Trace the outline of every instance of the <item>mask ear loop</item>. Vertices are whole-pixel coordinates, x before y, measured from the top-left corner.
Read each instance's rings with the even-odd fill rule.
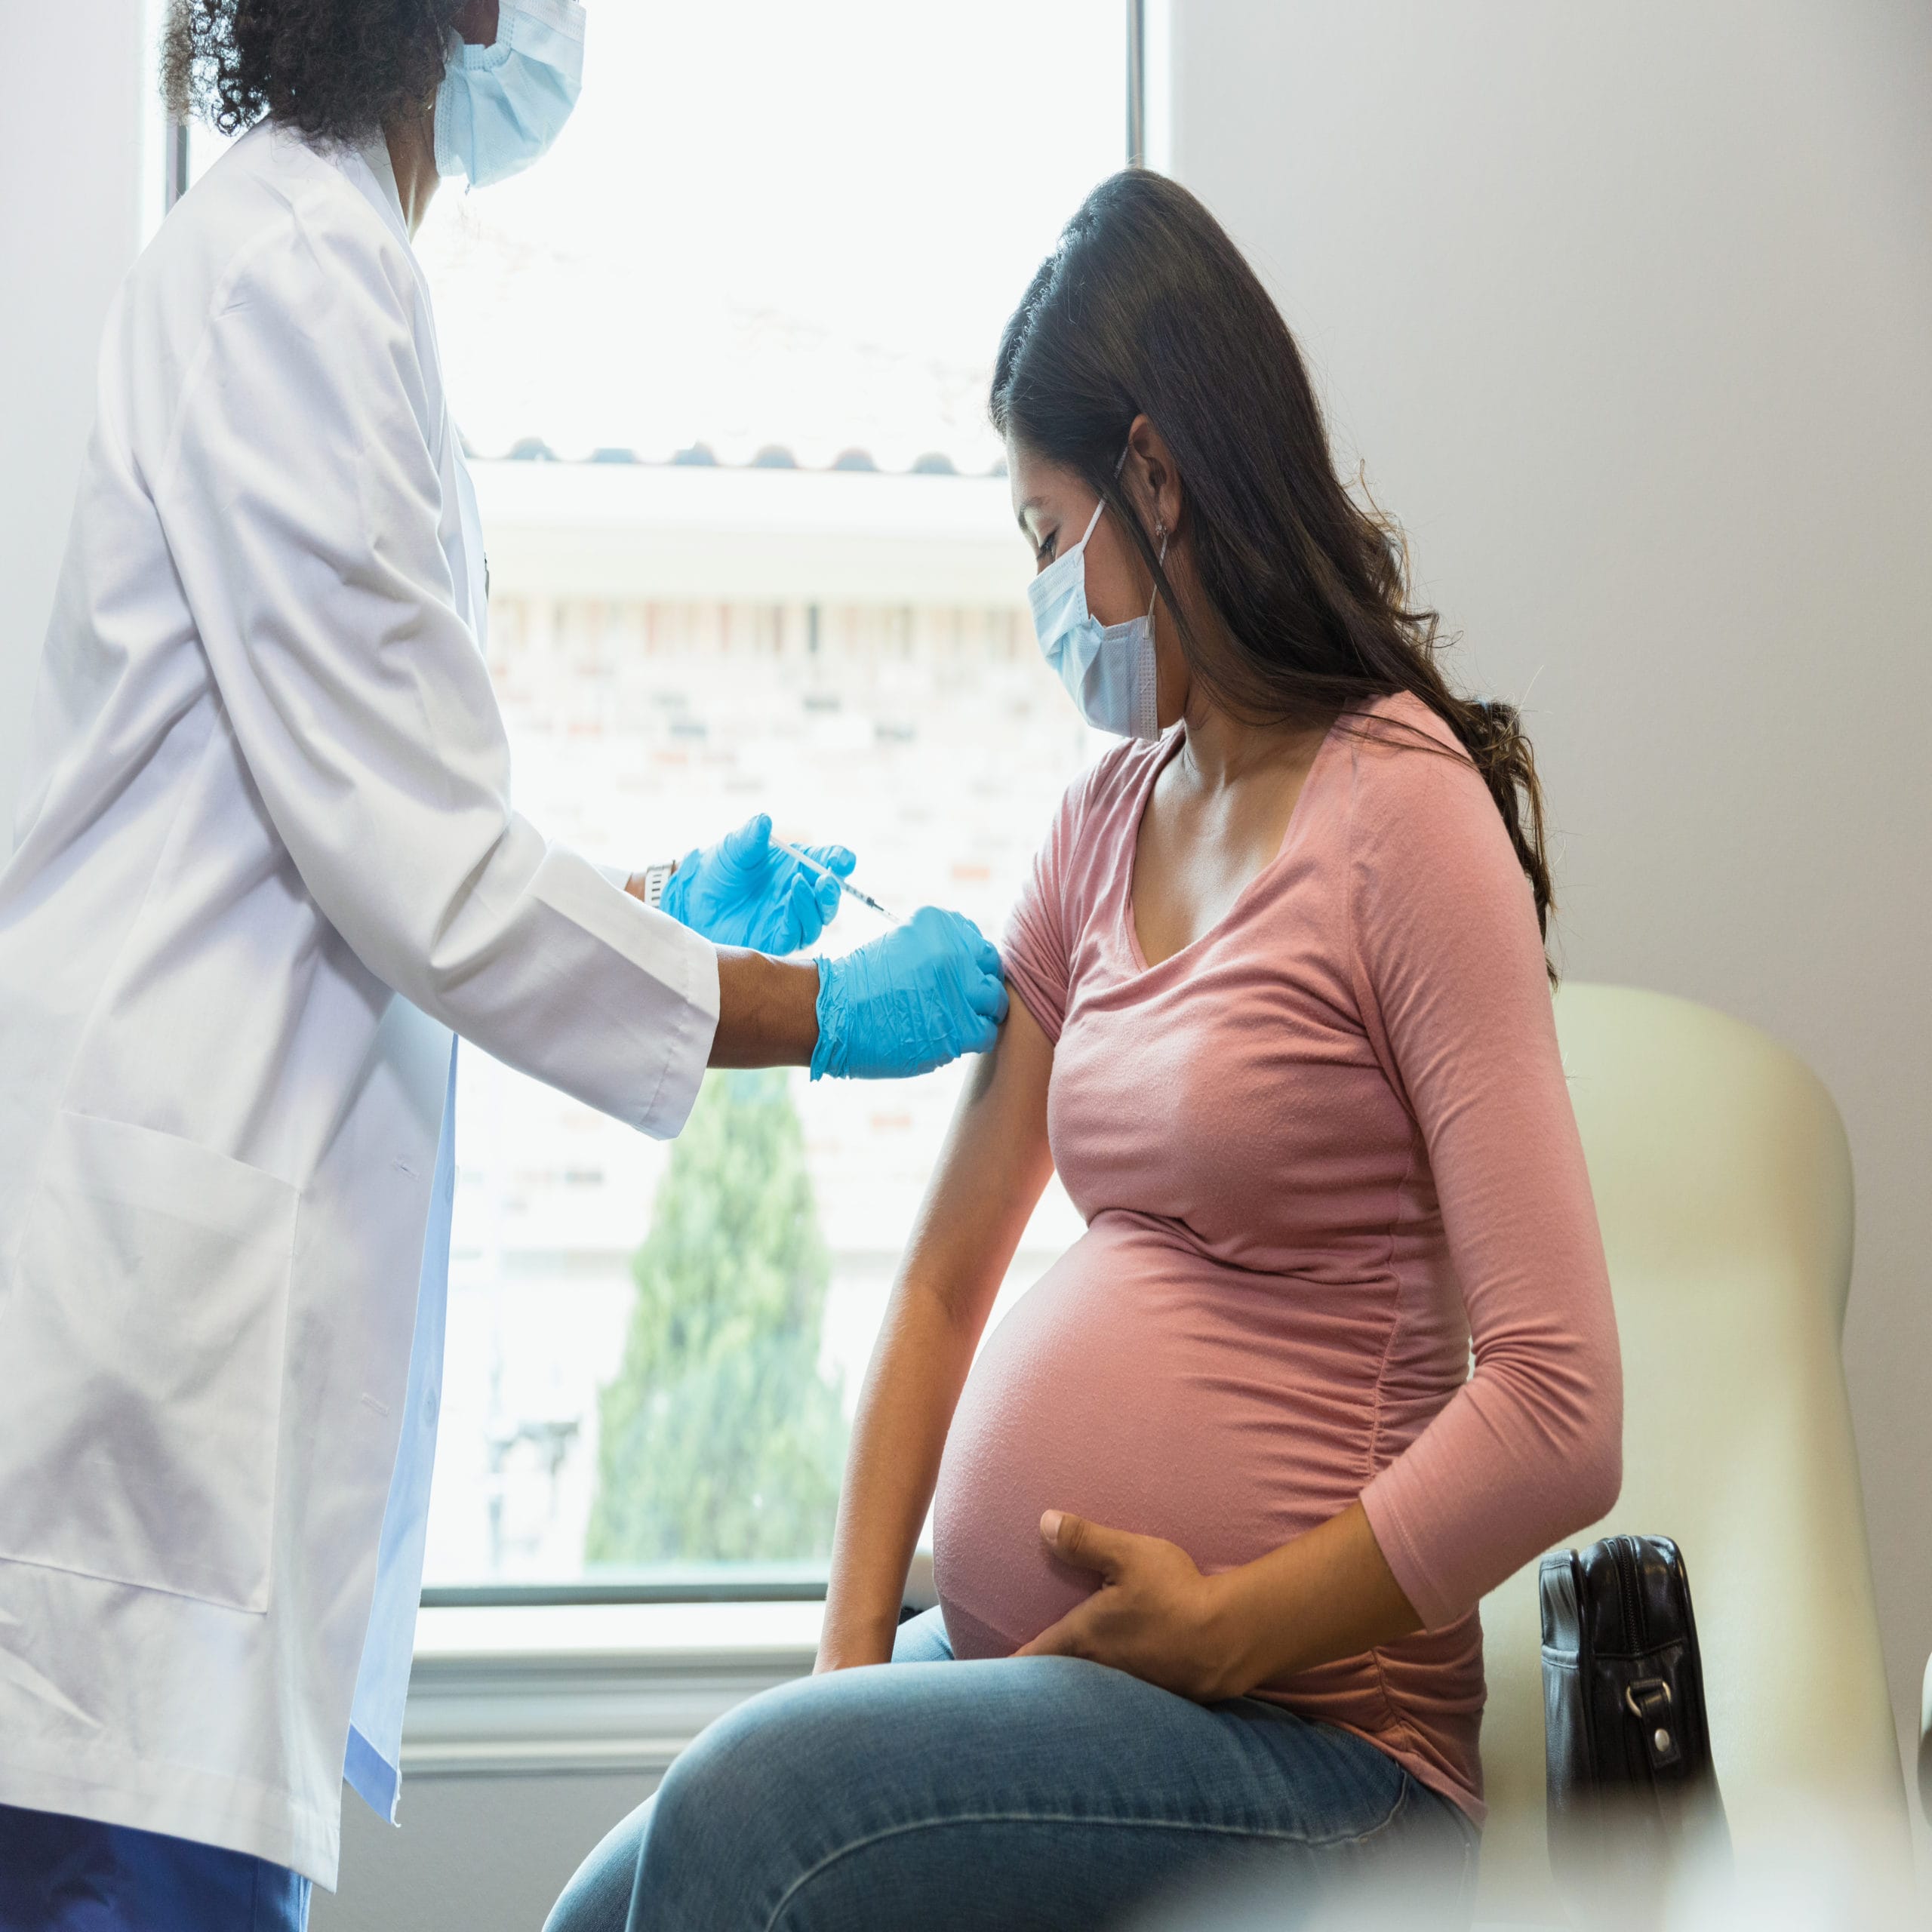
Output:
[[[1164,521],[1157,512],[1156,523],[1156,535],[1160,544],[1157,560],[1158,568],[1164,569],[1168,547],[1168,536]],[[1151,623],[1159,599],[1160,587],[1157,576],[1150,598],[1148,619]]]
[[[1096,509],[1088,527],[1078,545],[1066,554],[1069,556],[1082,553],[1097,527],[1101,515],[1106,506],[1105,500],[1103,497],[1097,503]]]

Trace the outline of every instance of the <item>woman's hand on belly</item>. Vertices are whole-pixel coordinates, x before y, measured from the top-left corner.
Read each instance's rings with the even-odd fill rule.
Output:
[[[1091,1595],[1017,1652],[1017,1655],[1071,1655],[1108,1665],[1192,1700],[1208,1703],[1244,1694],[1254,1681],[1241,1681],[1244,1665],[1232,1594],[1221,1576],[1204,1576],[1184,1550],[1164,1539],[1115,1529],[1067,1513],[1049,1510],[1041,1518],[1041,1534],[1052,1554],[1063,1561],[1095,1574],[1100,1583]]]
[[[1360,1503],[1252,1562],[1207,1576],[1177,1544],[1049,1509],[1041,1518],[1040,1534],[1054,1556],[1098,1577],[1094,1593],[1023,1647],[1017,1654],[1076,1656],[1121,1669],[1197,1702],[1220,1702],[1302,1671],[1366,1651],[1420,1629],[1420,1620],[1390,1573]]]

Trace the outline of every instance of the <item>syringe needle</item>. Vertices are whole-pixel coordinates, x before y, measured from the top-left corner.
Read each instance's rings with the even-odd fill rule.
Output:
[[[894,924],[900,921],[876,900],[808,853],[789,842],[774,838],[771,843],[820,874],[832,879],[844,893],[856,899]]]

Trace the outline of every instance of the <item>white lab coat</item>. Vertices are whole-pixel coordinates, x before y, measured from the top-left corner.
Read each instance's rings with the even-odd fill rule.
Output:
[[[484,565],[475,502],[443,395],[428,297],[389,184],[353,150],[321,152],[267,126],[245,136],[176,210],[126,281],[106,331],[97,411],[39,679],[14,857],[0,878],[0,1801],[174,1834],[255,1854],[334,1884],[346,1738],[400,1422],[421,1248],[454,1029],[496,1056],[652,1134],[675,1134],[688,1112],[715,1028],[718,981],[712,949],[542,835],[511,808],[506,741],[481,654]]]

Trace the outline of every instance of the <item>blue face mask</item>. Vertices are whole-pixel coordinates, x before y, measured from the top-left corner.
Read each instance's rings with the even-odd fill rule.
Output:
[[[1158,736],[1152,601],[1146,616],[1118,626],[1103,626],[1089,613],[1086,597],[1084,552],[1106,506],[1102,500],[1079,543],[1057,557],[1029,586],[1029,597],[1041,651],[1089,724],[1118,736],[1151,740]],[[1164,565],[1167,541],[1163,534],[1160,557]]]
[[[553,143],[577,103],[582,75],[584,17],[579,0],[500,0],[497,38],[488,48],[456,42],[435,103],[435,158],[439,175],[464,175],[473,186],[484,186],[517,173],[540,158]]]

